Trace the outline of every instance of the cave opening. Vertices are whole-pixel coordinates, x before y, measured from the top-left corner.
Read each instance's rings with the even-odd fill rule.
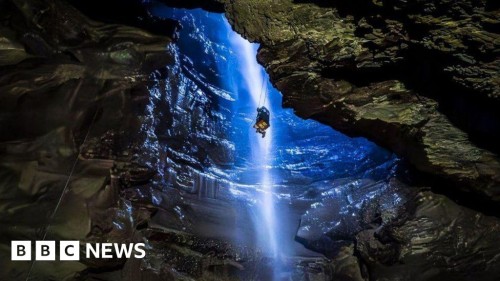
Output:
[[[300,119],[291,110],[282,108],[282,95],[273,88],[265,71],[257,62],[258,44],[250,43],[233,30],[223,15],[199,9],[180,9],[155,4],[150,11],[154,17],[177,20],[180,24],[174,47],[177,51],[181,72],[193,82],[193,91],[206,98],[203,108],[207,110],[204,122],[210,123],[211,129],[193,131],[194,138],[216,138],[215,142],[231,143],[227,146],[213,146],[215,153],[208,152],[209,164],[200,168],[196,173],[200,179],[189,185],[190,192],[198,194],[202,201],[207,199],[227,200],[238,206],[230,234],[215,230],[213,224],[207,224],[199,231],[217,238],[223,235],[238,243],[257,248],[272,260],[273,278],[278,279],[290,270],[289,260],[299,256],[317,258],[334,254],[312,244],[321,241],[325,246],[337,242],[332,239],[326,242],[323,233],[340,231],[344,233],[343,241],[352,241],[362,222],[357,219],[363,211],[362,206],[374,198],[388,191],[387,181],[394,172],[398,161],[394,154],[363,138],[350,138],[317,121]],[[265,138],[261,139],[252,128],[257,107],[263,91],[269,96],[263,104],[272,111],[271,127]],[[179,171],[175,171],[170,183],[178,187]],[[395,201],[400,200],[397,193],[392,195]],[[336,219],[327,219],[322,216],[334,216]],[[230,194],[224,195],[228,189]]]

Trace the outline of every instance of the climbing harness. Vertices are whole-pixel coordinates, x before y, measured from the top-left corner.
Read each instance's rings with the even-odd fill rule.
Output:
[[[260,133],[262,136],[262,138],[264,138],[266,134],[266,130],[270,127],[270,111],[264,106],[267,98],[267,89],[265,86],[264,88],[265,82],[263,78],[262,83],[261,91],[260,95],[257,110],[257,115],[255,124],[252,127],[256,129],[256,133]],[[262,97],[264,94],[264,99],[262,103]]]

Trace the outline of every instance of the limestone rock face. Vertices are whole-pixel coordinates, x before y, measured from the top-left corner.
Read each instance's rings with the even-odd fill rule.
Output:
[[[407,186],[396,180],[392,180],[388,183],[382,182],[375,183],[359,181],[337,186],[329,191],[324,191],[321,201],[311,206],[302,217],[296,239],[308,248],[322,253],[335,260],[346,256],[346,249],[355,248],[355,256],[359,258],[357,268],[362,272],[365,265],[371,280],[435,280],[439,277],[443,280],[494,280],[490,278],[499,274],[497,255],[500,250],[500,244],[495,234],[500,227],[498,218],[486,216],[476,211],[466,208],[455,203],[447,197]],[[354,271],[348,271],[352,279],[357,275]],[[334,264],[340,265],[336,260]]]
[[[492,276],[496,276],[500,274],[497,257],[500,247],[495,233],[499,231],[500,225],[498,219],[486,216],[456,204],[444,196],[434,194],[430,192],[417,193],[415,205],[415,215],[402,223],[389,222],[385,221],[383,226],[376,230],[367,230],[356,234],[357,248],[364,259],[374,262],[371,266],[371,276],[378,280],[434,280],[438,278],[445,280],[494,280]]]
[[[352,136],[364,136],[396,152],[414,165],[418,170],[445,180],[451,187],[476,192],[496,201],[500,200],[500,166],[497,143],[500,139],[500,90],[498,49],[500,40],[498,32],[498,6],[492,1],[381,1],[327,1],[315,0],[303,1],[281,0],[237,1],[219,0],[212,3],[224,2],[224,11],[236,31],[252,41],[261,43],[258,59],[266,67],[273,83],[284,95],[283,105],[294,109],[297,115],[318,120]],[[188,1],[192,7],[196,1]],[[173,1],[163,0],[168,4]]]
[[[196,171],[204,164],[230,161],[232,149],[218,139],[222,134],[213,127],[225,127],[217,117],[210,118],[210,125],[205,122],[209,113],[208,98],[197,92],[198,86],[182,74],[171,36],[158,35],[129,25],[98,22],[90,19],[64,1],[0,1],[0,179],[1,206],[0,251],[0,280],[82,280],[98,276],[103,269],[111,280],[137,280],[143,278],[150,280],[171,280],[175,270],[184,269],[183,260],[176,266],[171,262],[144,272],[139,269],[145,266],[138,260],[125,264],[125,260],[116,258],[105,260],[83,259],[79,262],[48,264],[10,261],[10,240],[76,240],[99,243],[104,241],[120,243],[143,242],[154,244],[157,235],[173,235],[175,228],[191,230],[191,213],[183,214],[194,202],[182,202],[187,197],[198,198]],[[214,247],[204,251],[187,254],[186,260],[196,259],[197,266],[234,267],[224,263],[222,258],[212,256],[227,250]],[[144,263],[163,261],[161,252],[167,252],[169,247],[184,246],[180,241],[171,241],[163,248],[155,244],[160,253]],[[151,219],[164,223],[170,228],[154,231],[147,227]],[[155,21],[156,27],[166,27],[166,31],[176,29],[173,21]],[[216,203],[199,212],[217,214]],[[188,274],[201,275],[195,267]],[[211,138],[206,137],[205,130],[212,130]],[[174,252],[180,261],[182,249]],[[179,190],[184,190],[189,194],[181,196]],[[167,185],[174,187],[162,190]]]
[[[449,193],[457,193],[459,189],[480,194],[482,201],[500,201],[500,167],[498,144],[500,140],[500,89],[498,47],[499,6],[492,1],[398,1],[254,0],[244,1],[218,0],[224,3],[224,12],[235,30],[251,41],[261,43],[258,59],[265,67],[273,83],[283,94],[283,105],[294,109],[298,116],[318,120],[352,136],[364,136],[394,151],[408,161],[427,178],[439,179],[430,183]],[[296,239],[308,248],[322,253],[332,259],[333,270],[341,280],[493,280],[499,275],[497,255],[500,247],[494,234],[500,225],[498,219],[461,206],[445,196],[393,183],[378,183],[375,189],[382,192],[367,200],[364,195],[372,195],[373,184],[367,184],[324,198],[320,204],[314,204],[302,217]]]

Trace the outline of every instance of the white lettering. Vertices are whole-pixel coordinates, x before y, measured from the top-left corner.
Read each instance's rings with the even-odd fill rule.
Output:
[[[101,258],[113,258],[112,254],[113,248],[112,250],[113,244],[111,243],[102,243],[101,246],[102,255]]]
[[[59,248],[59,256],[60,260],[65,261],[78,261],[80,258],[80,245],[79,241],[60,241]]]
[[[89,243],[87,243],[86,246],[86,257],[87,259],[91,258],[90,255],[90,253],[92,253],[94,258],[100,258],[100,252],[99,254],[100,248],[100,244],[98,243],[95,244],[95,248]]]
[[[36,241],[36,245],[35,250],[36,248],[35,259],[37,260],[54,261],[55,259],[56,246],[55,241]]]
[[[31,260],[31,241],[11,241],[11,260],[14,261],[27,261]]]
[[[116,253],[117,258],[122,258],[122,256],[126,258],[130,258],[133,248],[133,244],[121,244],[115,243],[114,246]]]
[[[85,243],[85,257],[89,259],[93,258],[98,259],[125,258],[143,258],[146,256],[145,243],[128,243],[124,244],[116,243]],[[59,241],[58,256],[60,261],[76,261],[80,260],[80,241]],[[33,242],[29,241],[11,241],[11,261],[28,261],[33,260],[31,256],[32,252],[31,247]],[[56,261],[56,241],[35,241],[35,260],[50,261]]]
[[[145,244],[143,243],[138,243],[134,245],[134,247],[136,254],[133,256],[136,258],[144,258],[146,254],[144,248],[145,248]]]

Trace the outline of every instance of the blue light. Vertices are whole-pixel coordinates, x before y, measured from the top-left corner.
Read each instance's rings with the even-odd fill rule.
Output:
[[[241,197],[249,196],[246,201],[255,208],[255,222],[261,246],[268,250],[268,255],[277,258],[288,253],[282,253],[283,249],[292,248],[293,238],[283,237],[279,230],[290,226],[283,226],[285,220],[278,219],[281,214],[276,206],[278,201],[286,201],[308,192],[333,197],[337,194],[328,194],[321,189],[325,184],[331,189],[331,182],[343,178],[369,178],[375,181],[383,179],[389,174],[390,163],[396,161],[394,155],[363,138],[350,138],[326,126],[312,120],[304,120],[294,115],[292,110],[282,108],[282,95],[271,86],[266,73],[256,62],[257,44],[250,44],[233,31],[223,15],[211,13],[198,9],[188,10],[169,8],[159,5],[152,10],[153,15],[179,20],[182,27],[177,45],[182,56],[181,61],[197,72],[190,75],[210,87],[219,96],[230,95],[217,104],[217,111],[213,114],[220,114],[231,120],[231,127],[227,134],[227,138],[234,148],[234,162],[228,167],[216,167],[211,170],[216,171],[218,176],[231,183],[231,191],[234,196]],[[271,110],[271,128],[263,140],[252,128],[263,85],[267,95],[266,106]],[[332,221],[328,227],[337,227],[340,222]],[[311,207],[320,207],[322,203],[316,202]],[[247,192],[243,189],[250,189],[254,192]]]

